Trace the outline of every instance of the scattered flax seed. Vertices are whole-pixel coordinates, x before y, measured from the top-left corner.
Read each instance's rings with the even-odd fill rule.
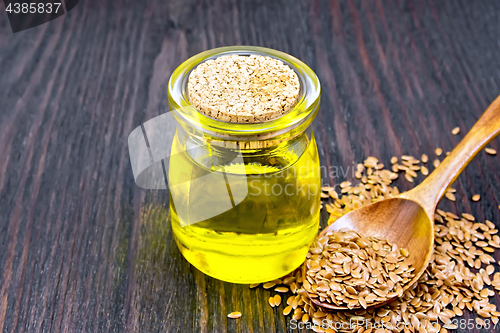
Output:
[[[435,153],[437,156],[441,156],[443,151],[442,150],[441,148],[436,148]]]
[[[410,175],[412,177],[417,177],[417,175],[415,171],[410,168],[406,170],[406,173]]]
[[[275,290],[276,292],[285,293],[289,291],[290,290],[286,287],[279,287],[275,288]]]
[[[439,159],[435,159],[433,163],[433,165],[436,169],[440,164],[440,160]]]
[[[250,287],[252,289],[257,287],[261,284],[260,283],[256,283],[254,284],[250,284],[249,288]]]
[[[421,173],[425,176],[427,176],[429,173],[428,169],[424,166],[422,166],[421,169]]]
[[[497,151],[495,149],[491,148],[485,148],[485,150],[488,154],[492,155],[496,155]]]
[[[406,180],[409,182],[413,183],[414,181],[411,175],[407,173],[405,175]]]
[[[474,195],[472,197],[472,201],[476,202],[480,200],[480,198],[481,198],[479,194]]]
[[[340,185],[340,187],[343,188],[341,189],[346,188],[351,186],[351,182],[345,181],[346,182],[342,182]]]
[[[394,172],[400,171],[404,171],[408,170],[408,166],[404,165],[398,165],[398,170]]]
[[[238,55],[227,55],[205,61],[197,66],[189,75],[188,86],[189,100],[199,111],[210,117],[229,122],[260,122],[274,119],[288,112],[294,107],[298,100],[300,84],[297,74],[287,65],[280,60],[274,58],[257,55],[244,56]]]
[[[421,161],[424,163],[427,163],[428,161],[428,156],[425,154],[424,153],[421,157]]]
[[[228,314],[227,317],[233,319],[237,319],[241,317],[242,316],[241,312],[232,312]]]
[[[459,127],[455,127],[452,131],[451,133],[454,135],[456,135],[460,133],[460,129]]]
[[[275,286],[277,284],[273,281],[269,282],[268,282],[263,285],[264,290],[265,289],[269,289]]]
[[[274,296],[274,302],[275,306],[279,306],[281,303],[281,296],[277,294],[277,295]]]
[[[454,194],[450,192],[447,192],[445,195],[448,200],[452,201],[456,201],[456,198]]]
[[[470,214],[466,213],[462,213],[462,217],[468,220],[469,221],[473,221],[471,222],[475,221],[475,217]]]
[[[393,164],[396,164],[398,162],[398,158],[395,156],[393,156],[390,161],[392,165]]]
[[[382,288],[367,294],[359,289],[364,282],[364,275],[359,278],[356,285],[346,285],[341,278],[359,276],[360,271],[372,269],[371,263],[367,266],[355,266],[353,257],[349,256],[350,262],[345,253],[323,246],[324,251],[315,250],[317,243],[324,244],[325,239],[318,238],[314,241],[307,258],[309,264],[308,275],[303,277],[299,268],[282,278],[273,281],[274,285],[286,284],[290,290],[283,313],[297,320],[304,320],[310,322],[315,332],[338,332],[333,329],[325,329],[323,323],[333,326],[343,324],[347,329],[338,330],[339,333],[364,333],[413,332],[404,327],[423,327],[415,332],[448,333],[447,327],[452,330],[456,327],[454,318],[463,316],[467,310],[485,319],[478,318],[476,322],[484,324],[487,318],[494,324],[498,323],[500,315],[496,305],[489,302],[490,298],[500,292],[500,272],[495,272],[495,268],[498,264],[494,257],[498,255],[496,249],[500,248],[500,239],[495,223],[487,220],[483,223],[478,223],[472,214],[457,214],[437,209],[435,216],[435,236],[434,251],[427,269],[417,282],[400,296],[389,303],[373,309],[369,305],[385,294]],[[351,184],[348,191],[340,193],[323,201],[330,214],[329,225],[350,211],[399,194],[398,188],[392,185],[395,175],[406,170],[373,169],[380,162],[374,157],[370,157],[358,169],[361,175],[359,184]],[[316,288],[316,295],[324,300],[332,296],[338,301],[359,302],[361,308],[355,311],[330,311],[317,306],[307,297],[306,288],[310,290]],[[373,273],[379,276],[387,276],[386,283],[392,285],[400,271],[384,272],[380,270]],[[392,324],[393,329],[366,330],[367,326],[380,326],[381,323]],[[351,242],[355,248],[347,247],[347,251],[355,251],[356,246],[361,247],[357,242]],[[379,243],[373,243],[369,249],[380,249]],[[407,253],[405,249],[400,249],[399,253],[406,258]],[[388,265],[375,260],[375,267]],[[402,161],[415,161],[410,155]],[[345,256],[346,264],[344,268],[344,259],[340,260],[337,255]],[[322,268],[324,263],[337,269]],[[371,273],[368,282],[379,283],[373,279]],[[445,193],[456,193],[450,187]],[[327,260],[321,256],[331,255]],[[366,301],[367,309],[363,308]]]
[[[276,306],[275,302],[274,297],[270,296],[272,297],[269,297],[268,301],[271,307],[275,307]]]

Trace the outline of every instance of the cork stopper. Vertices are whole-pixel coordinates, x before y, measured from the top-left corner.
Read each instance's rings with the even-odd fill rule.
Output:
[[[188,93],[191,104],[207,116],[224,121],[240,123],[253,123],[271,120],[279,117],[290,111],[297,104],[300,88],[300,83],[297,74],[287,65],[280,60],[274,58],[257,55],[244,56],[238,55],[228,55],[209,60],[200,64],[190,73],[188,81]]]

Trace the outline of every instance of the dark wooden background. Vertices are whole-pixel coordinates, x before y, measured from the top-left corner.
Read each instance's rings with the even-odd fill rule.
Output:
[[[127,137],[133,128],[167,110],[166,85],[172,70],[188,57],[212,47],[240,44],[267,46],[292,54],[310,65],[320,77],[323,89],[321,112],[313,125],[324,167],[351,167],[370,154],[380,158],[387,164],[392,155],[432,153],[437,146],[450,151],[500,91],[500,1],[449,0],[445,1],[281,1],[194,0],[104,1],[83,1],[67,15],[41,26],[12,35],[2,4],[0,16],[0,332],[288,332],[289,319],[267,305],[268,291],[221,282],[205,276],[185,262],[175,244],[166,217],[168,199],[165,192],[145,191],[135,186],[128,156]],[[487,218],[500,224],[499,156],[489,156],[482,152],[456,181],[457,203],[443,202],[445,208],[460,212],[471,212],[479,219]],[[243,313],[241,320],[227,320],[226,313],[237,310]],[[324,183],[340,183],[344,176],[325,176]],[[477,204],[469,200],[476,192],[484,198]],[[461,135],[452,136],[450,131],[460,125]],[[500,151],[498,138],[490,146]]]

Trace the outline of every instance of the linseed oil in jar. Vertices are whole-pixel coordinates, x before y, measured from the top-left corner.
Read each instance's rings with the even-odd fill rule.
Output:
[[[309,127],[318,110],[320,93],[319,81],[311,69],[298,60],[286,54],[265,48],[251,47],[229,47],[207,51],[189,59],[176,69],[169,83],[169,104],[179,124],[171,150],[168,172],[170,196],[171,222],[177,245],[187,260],[206,274],[225,281],[237,283],[253,283],[273,280],[286,274],[298,267],[304,260],[309,247],[318,230],[320,206],[320,172],[317,148],[313,133]]]

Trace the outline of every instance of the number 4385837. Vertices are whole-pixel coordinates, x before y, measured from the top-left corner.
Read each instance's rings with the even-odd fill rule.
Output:
[[[31,14],[40,13],[53,13],[51,12],[57,13],[61,6],[61,3],[9,3],[6,9],[7,13],[16,13],[14,14],[23,13],[33,13]]]

